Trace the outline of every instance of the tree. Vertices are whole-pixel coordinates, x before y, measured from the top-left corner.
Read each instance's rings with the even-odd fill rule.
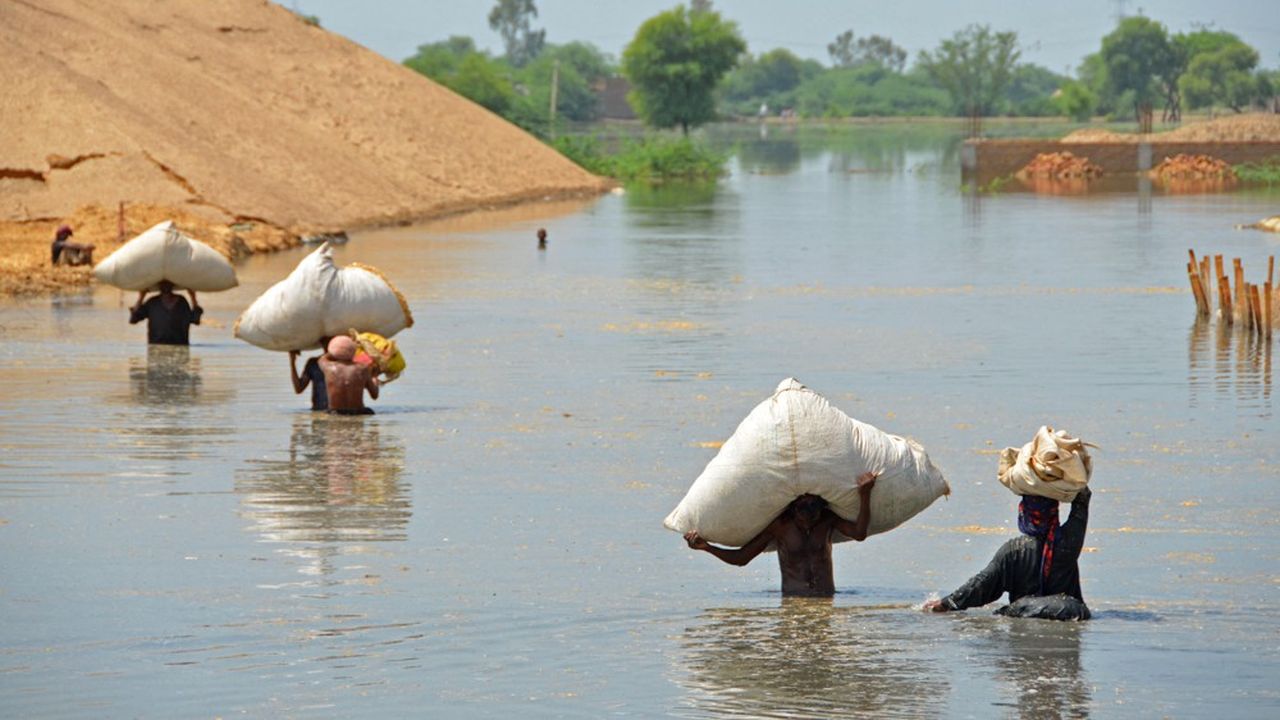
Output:
[[[558,86],[556,94],[556,115],[573,121],[587,122],[597,119],[599,114],[599,99],[594,87],[614,72],[611,63],[598,49],[588,43],[574,42],[559,46],[548,45],[538,57],[519,71],[516,78],[527,94],[523,97],[529,106],[522,111],[529,117],[545,120],[550,102],[552,75],[558,75]]]
[[[856,62],[856,56],[854,44],[854,34],[852,30],[848,30],[836,36],[833,42],[828,44],[827,48],[833,67],[838,68],[852,67]]]
[[[1053,103],[1062,114],[1066,115],[1079,122],[1084,122],[1090,119],[1097,105],[1097,97],[1084,82],[1071,80],[1063,84],[1058,93],[1053,99]]]
[[[950,95],[955,111],[972,116],[987,115],[993,113],[1012,77],[1020,53],[1015,32],[993,32],[989,26],[970,25],[943,42],[932,52],[921,51],[918,61],[920,66],[935,83]]]
[[[531,30],[531,21],[539,15],[534,0],[497,0],[488,17],[489,26],[502,37],[505,49],[505,57],[512,66],[518,68],[525,65],[540,53],[545,43],[545,30]]]
[[[463,36],[452,36],[448,40],[420,46],[417,53],[403,62],[406,66],[429,77],[454,91],[496,113],[506,115],[511,109],[515,101],[515,94],[507,75],[508,70],[500,63],[477,51],[471,38]]]
[[[419,46],[416,54],[404,61],[404,65],[443,84],[457,72],[457,68],[465,57],[477,52],[474,42],[469,36],[451,36],[448,40]]]
[[[872,64],[880,66],[897,73],[901,73],[905,67],[907,51],[893,43],[889,38],[877,35],[872,35],[866,38],[860,38],[856,41],[854,50],[855,58],[855,64]]]
[[[1198,54],[1189,63],[1186,72],[1177,80],[1181,91],[1192,107],[1210,106],[1219,103],[1227,106],[1238,112],[1252,103],[1258,94],[1258,81],[1253,72],[1259,60],[1258,52],[1243,42],[1237,40],[1214,51]]]
[[[777,48],[755,58],[744,54],[737,67],[728,74],[718,88],[720,95],[730,112],[742,115],[755,113],[762,103],[775,107],[794,107],[794,90],[807,80],[822,73],[824,69],[818,61],[801,59],[787,49]]]
[[[718,13],[711,11],[688,12],[682,5],[647,20],[624,50],[622,62],[623,71],[634,87],[628,99],[646,124],[657,128],[680,127],[687,136],[689,128],[715,118],[714,90],[722,77],[736,65],[739,55],[747,50],[734,22],[722,20]]]
[[[1115,96],[1127,95],[1133,104],[1136,118],[1140,124],[1150,115],[1153,101],[1157,98],[1169,96],[1167,88],[1176,85],[1181,63],[1178,51],[1173,47],[1163,24],[1141,16],[1124,18],[1114,31],[1103,38],[1101,54],[1106,66],[1110,93]]]
[[[1052,98],[1068,79],[1044,67],[1030,63],[1023,63],[1016,66],[1007,88],[1004,93],[1004,98],[1008,104],[1006,110],[1014,115],[1027,116],[1042,116],[1054,114],[1057,110]]]

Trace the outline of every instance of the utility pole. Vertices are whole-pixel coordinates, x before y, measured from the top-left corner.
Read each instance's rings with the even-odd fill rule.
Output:
[[[1111,0],[1111,1],[1115,8],[1114,18],[1117,25],[1126,17],[1126,10],[1127,0]]]
[[[555,136],[555,123],[558,92],[559,66],[559,60],[558,58],[553,61],[553,69],[550,96],[549,111],[549,134],[553,140]]]

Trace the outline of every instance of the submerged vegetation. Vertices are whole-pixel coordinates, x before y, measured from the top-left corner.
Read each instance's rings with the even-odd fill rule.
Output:
[[[1237,178],[1245,183],[1269,185],[1280,185],[1280,156],[1274,156],[1255,163],[1246,163],[1234,166],[1233,170]]]
[[[617,152],[610,152],[603,141],[594,136],[561,136],[552,141],[552,146],[589,172],[626,181],[658,182],[668,180],[705,180],[717,178],[723,174],[728,155],[685,137],[673,138],[657,136],[623,140]]]

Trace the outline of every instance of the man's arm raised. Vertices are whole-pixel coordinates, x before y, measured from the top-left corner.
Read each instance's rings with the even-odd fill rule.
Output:
[[[684,534],[685,539],[691,549],[708,552],[726,563],[738,566],[744,566],[765,550],[774,538],[776,520],[746,544],[739,548],[723,548],[710,544],[695,531]]]
[[[834,526],[837,531],[856,541],[862,541],[866,538],[870,519],[870,494],[880,473],[876,472],[867,472],[857,478],[857,482],[860,499],[859,513],[856,521],[849,521],[837,515]]]

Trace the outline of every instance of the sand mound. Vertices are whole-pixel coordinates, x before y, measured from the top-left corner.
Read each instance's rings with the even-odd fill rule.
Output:
[[[1233,141],[1280,141],[1280,115],[1274,114],[1255,113],[1222,117],[1212,120],[1190,123],[1176,129],[1144,136],[1127,133],[1119,133],[1102,129],[1088,128],[1075,131],[1062,138],[1062,143],[1093,143],[1155,141],[1160,142],[1210,142]]]
[[[105,4],[78,0],[14,0],[0,3],[0,73],[6,85],[0,104],[6,130],[0,134],[0,219],[62,218],[85,204],[112,207],[119,201],[186,207],[213,220],[259,219],[277,226],[302,230],[389,223],[544,196],[599,191],[603,183],[518,128],[427,79],[352,42],[305,23],[288,10],[261,0],[117,0]]]
[[[1079,179],[1099,177],[1103,174],[1103,169],[1086,158],[1074,156],[1071,152],[1040,153],[1015,174],[1020,178]]]

